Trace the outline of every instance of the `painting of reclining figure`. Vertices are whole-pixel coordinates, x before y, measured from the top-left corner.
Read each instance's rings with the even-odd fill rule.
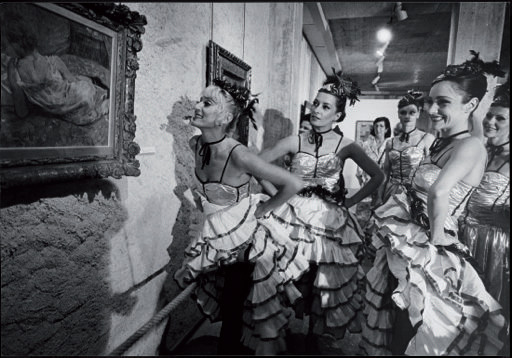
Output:
[[[79,21],[79,16],[75,19],[64,10],[50,4],[4,3],[1,8],[1,110],[0,149],[40,149],[44,150],[69,147],[108,147],[112,140],[112,71],[114,64],[112,53],[115,39],[114,32],[100,31]]]

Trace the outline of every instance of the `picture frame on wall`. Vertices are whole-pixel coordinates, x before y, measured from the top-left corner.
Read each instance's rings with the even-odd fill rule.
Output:
[[[373,125],[373,121],[369,121],[359,120],[361,121],[356,121],[355,140],[356,142],[360,143],[366,140],[370,134]]]
[[[131,12],[127,6],[110,3],[36,3],[4,3],[0,11],[2,31],[1,55],[2,59],[0,150],[0,184],[2,188],[84,178],[102,178],[140,175],[139,163],[135,158],[141,148],[134,142],[135,132],[134,98],[136,72],[138,68],[137,52],[142,49],[141,37],[147,19],[136,12]]]
[[[207,74],[207,86],[213,83],[214,79],[222,79],[246,88],[250,90],[251,84],[251,66],[246,63],[241,59],[211,40],[210,40],[208,45]],[[238,122],[236,132],[236,139],[246,146],[248,144],[249,132],[249,124],[250,120],[246,117],[242,117]]]

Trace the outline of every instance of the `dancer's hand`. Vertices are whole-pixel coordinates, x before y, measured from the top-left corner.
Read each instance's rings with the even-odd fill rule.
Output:
[[[261,202],[261,201],[257,204],[257,208],[254,215],[258,219],[264,218],[268,218],[270,214],[268,211],[267,207],[266,202]]]

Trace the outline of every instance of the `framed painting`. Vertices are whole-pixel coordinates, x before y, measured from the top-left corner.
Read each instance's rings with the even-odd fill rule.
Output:
[[[363,142],[367,139],[371,131],[373,125],[373,121],[356,121],[355,141],[359,143]]]
[[[133,176],[140,175],[139,164],[135,157],[141,149],[134,141],[135,133],[134,98],[135,77],[138,66],[137,53],[143,47],[140,38],[144,31],[145,17],[135,12],[131,12],[127,6],[110,3],[62,3],[58,5],[49,3],[4,3],[0,11],[2,37],[1,42],[1,98],[0,157],[0,185],[4,188],[15,186],[76,179]]]
[[[246,88],[250,90],[251,78],[251,66],[214,42],[210,40],[208,45],[207,74],[207,85],[212,84],[214,79],[222,79]],[[248,144],[249,130],[249,118],[240,118],[240,119],[237,125],[237,139],[246,146]]]

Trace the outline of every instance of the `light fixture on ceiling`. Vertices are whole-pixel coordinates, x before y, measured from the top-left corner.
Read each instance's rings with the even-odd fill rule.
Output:
[[[402,4],[402,2],[397,2],[395,5],[395,10],[394,10],[397,21],[402,21],[408,18],[408,15],[404,8]]]
[[[392,13],[388,22],[388,24],[392,24],[394,19],[398,22],[402,21],[408,18],[408,15],[406,10],[402,3],[403,2],[396,2],[393,8],[393,9]]]

